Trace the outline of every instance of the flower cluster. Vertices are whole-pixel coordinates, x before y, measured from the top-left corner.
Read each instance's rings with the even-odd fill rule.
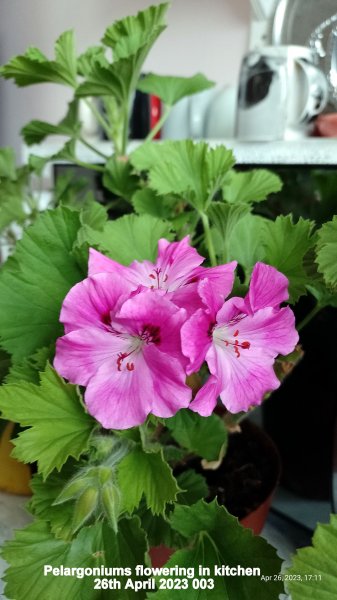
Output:
[[[234,282],[235,262],[210,268],[200,266],[204,259],[189,243],[188,236],[179,242],[159,241],[157,263],[135,261],[128,267],[121,265],[93,249],[90,250],[88,278],[73,287],[64,300],[60,317],[66,334],[58,340],[54,366],[60,374],[71,382],[86,387],[85,402],[88,410],[105,428],[124,429],[141,424],[149,413],[165,418],[173,416],[179,409],[187,407],[205,416],[211,414],[219,396],[226,407],[233,413],[247,410],[250,406],[259,404],[266,392],[276,389],[280,385],[273,368],[275,357],[280,353],[286,355],[293,350],[298,340],[291,308],[279,306],[288,298],[288,280],[274,268],[257,262],[252,274],[249,291],[245,298],[233,297],[228,300]],[[191,403],[191,390],[186,384],[186,376],[200,369],[205,360],[211,374]]]

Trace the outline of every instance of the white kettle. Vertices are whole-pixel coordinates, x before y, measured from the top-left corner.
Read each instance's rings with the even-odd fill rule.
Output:
[[[312,128],[311,122],[316,115],[323,111],[328,101],[329,89],[327,79],[321,70],[314,64],[315,58],[314,53],[310,48],[299,46],[267,46],[255,51],[251,52],[244,57],[241,68],[239,84],[236,129],[236,137],[243,141],[262,141],[298,139],[310,135]]]

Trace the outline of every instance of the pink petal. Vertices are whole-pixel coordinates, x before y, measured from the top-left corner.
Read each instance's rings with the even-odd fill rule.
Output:
[[[248,411],[251,406],[259,405],[262,401],[265,394],[279,387],[280,383],[274,372],[273,365],[274,361],[271,356],[267,356],[262,352],[258,350],[249,354],[248,353],[242,354],[240,358],[226,349],[216,347],[214,354],[214,359],[211,371],[213,375],[216,370],[219,385],[221,390],[220,397],[223,403],[230,412],[235,413],[243,411]]]
[[[233,297],[226,301],[219,310],[216,315],[216,321],[218,325],[222,325],[227,324],[231,321],[237,317],[242,314],[244,315],[246,314],[244,300],[238,297]]]
[[[90,248],[89,251],[88,274],[89,277],[101,273],[119,273],[115,266],[122,266],[117,263],[103,254],[92,248]]]
[[[219,323],[222,321],[224,310],[222,312],[222,319],[218,319],[218,325],[215,332],[223,331],[223,337],[232,344],[245,342],[249,342],[249,348],[242,350],[241,356],[253,353],[257,348],[262,350],[266,356],[270,356],[274,358],[279,354],[286,355],[293,351],[298,341],[299,337],[295,327],[295,318],[291,309],[288,307],[278,310],[271,308],[265,308],[258,311],[253,316],[245,315],[240,315],[232,321],[229,320],[222,325]]]
[[[234,282],[235,269],[237,265],[236,261],[215,267],[198,267],[194,272],[194,276],[201,282],[205,280],[209,281],[207,285],[199,284],[198,289],[204,303],[207,307],[210,303],[214,304],[214,300],[210,301],[207,294],[207,290],[211,290],[213,299],[216,299],[216,306],[214,306],[215,313],[218,310],[232,290]]]
[[[206,382],[203,387],[199,390],[194,399],[189,406],[191,410],[198,413],[202,416],[206,417],[211,415],[217,403],[217,399],[221,391],[219,381],[215,376],[211,375]]]
[[[177,289],[173,292],[168,292],[168,296],[172,301],[175,305],[186,310],[186,318],[188,318],[194,314],[199,308],[204,308],[204,305],[202,301],[198,292],[198,285],[197,281],[192,283],[189,283]]]
[[[171,291],[175,290],[186,282],[191,278],[193,270],[202,263],[204,259],[189,243],[189,236],[187,236],[180,241],[171,243],[164,239],[160,239],[158,243],[158,255],[156,267],[161,269],[163,275],[167,274],[166,287]]]
[[[221,392],[220,396],[227,409],[234,413],[247,410],[251,406],[260,404],[266,392],[276,389],[280,384],[274,372],[273,366],[275,357],[280,353],[287,354],[293,350],[298,340],[298,335],[294,326],[294,316],[290,308],[278,310],[267,308],[259,311],[252,316],[245,316],[239,320],[216,327],[213,334],[214,344],[205,356],[211,372],[218,379]]]
[[[179,361],[171,356],[163,353],[155,345],[151,345],[144,349],[144,358],[150,371],[153,380],[152,413],[158,417],[167,418],[173,416],[179,409],[188,407],[191,397],[191,389],[185,384],[186,376],[185,371]]]
[[[199,309],[184,324],[181,329],[182,350],[184,355],[189,359],[189,364],[186,370],[188,375],[199,370],[205,359],[206,353],[212,343],[212,339],[209,333],[212,321],[210,316],[205,310]]]
[[[84,327],[98,327],[105,329],[111,312],[117,309],[121,302],[130,294],[132,287],[127,281],[118,275],[107,273],[102,273],[88,278],[77,284],[69,291],[63,303],[60,316],[60,320],[64,325],[65,333]]]
[[[127,352],[131,340],[115,336],[112,332],[102,330],[98,328],[89,328],[73,331],[58,339],[56,345],[56,355],[54,361],[54,366],[57,372],[72,383],[85,386],[103,364],[107,364],[111,371],[116,369],[118,353]]]
[[[268,306],[273,307],[279,307],[280,304],[289,298],[288,289],[289,281],[285,276],[273,267],[262,263],[256,263],[252,273],[250,284],[249,291],[245,299],[245,301],[250,313],[251,313]]]
[[[158,346],[161,352],[167,353],[181,360],[185,363],[185,359],[182,354],[181,346],[180,333],[181,327],[186,319],[186,313],[184,309],[180,309],[162,294],[149,290],[145,290],[124,303],[120,310],[116,315],[116,323],[120,322],[127,331],[134,335],[141,335],[145,327],[157,328],[160,339]]]
[[[141,353],[134,359],[134,371],[111,369],[110,363],[104,363],[88,384],[85,394],[85,403],[90,414],[106,429],[127,429],[142,424],[151,410],[152,400],[154,392],[153,379]]]
[[[201,299],[204,307],[211,316],[211,317],[215,322],[215,317],[220,308],[223,304],[224,300],[221,294],[219,294],[217,289],[213,287],[208,279],[202,279],[198,284],[198,292]]]

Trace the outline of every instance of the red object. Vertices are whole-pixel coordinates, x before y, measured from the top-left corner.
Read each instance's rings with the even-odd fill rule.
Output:
[[[159,568],[165,565],[169,559],[171,555],[176,551],[163,545],[150,548],[149,553],[151,560],[152,567]]]
[[[244,527],[252,529],[255,535],[259,535],[263,528],[267,518],[274,493],[274,489],[269,497],[256,509],[240,520],[240,522]]]
[[[325,114],[321,115],[316,119],[315,124],[314,135],[321,137],[337,137],[337,113],[332,113],[330,114]]]
[[[161,117],[161,102],[160,98],[154,95],[150,95],[149,98],[150,123],[150,130],[152,130],[154,126],[156,126]],[[154,137],[154,139],[160,139],[161,137],[161,130],[159,130]]]

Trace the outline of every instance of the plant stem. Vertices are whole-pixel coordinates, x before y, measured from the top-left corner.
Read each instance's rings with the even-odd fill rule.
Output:
[[[173,106],[167,105],[164,110],[163,114],[162,115],[156,124],[152,129],[147,136],[144,141],[145,142],[151,141],[162,127],[165,122],[167,119],[172,109],[172,107]]]
[[[90,102],[87,98],[83,98],[85,103],[89,108],[95,117],[106,133],[108,137],[110,140],[112,139],[111,134],[110,128],[108,123],[93,102]]]
[[[322,307],[318,304],[308,313],[308,315],[299,323],[300,324],[296,327],[297,331],[301,331],[316,315],[320,311]]]
[[[81,143],[95,153],[101,157],[105,160],[107,160],[109,157],[94,146],[86,140],[81,136],[79,136],[78,139]]]
[[[122,156],[126,155],[127,150],[127,146],[129,134],[129,114],[128,105],[126,104],[122,113],[123,115],[123,129],[122,142],[119,154]],[[116,153],[118,153],[117,150],[117,146],[116,149]]]
[[[102,173],[105,171],[104,167],[97,165],[91,164],[80,160],[76,158],[72,158],[73,162],[79,166],[80,166],[87,169],[96,171]]]
[[[215,251],[210,227],[208,218],[206,214],[202,212],[200,212],[200,216],[203,224],[203,227],[205,235],[205,240],[209,254],[209,258],[210,260],[211,266],[216,266],[217,264],[216,255]]]

